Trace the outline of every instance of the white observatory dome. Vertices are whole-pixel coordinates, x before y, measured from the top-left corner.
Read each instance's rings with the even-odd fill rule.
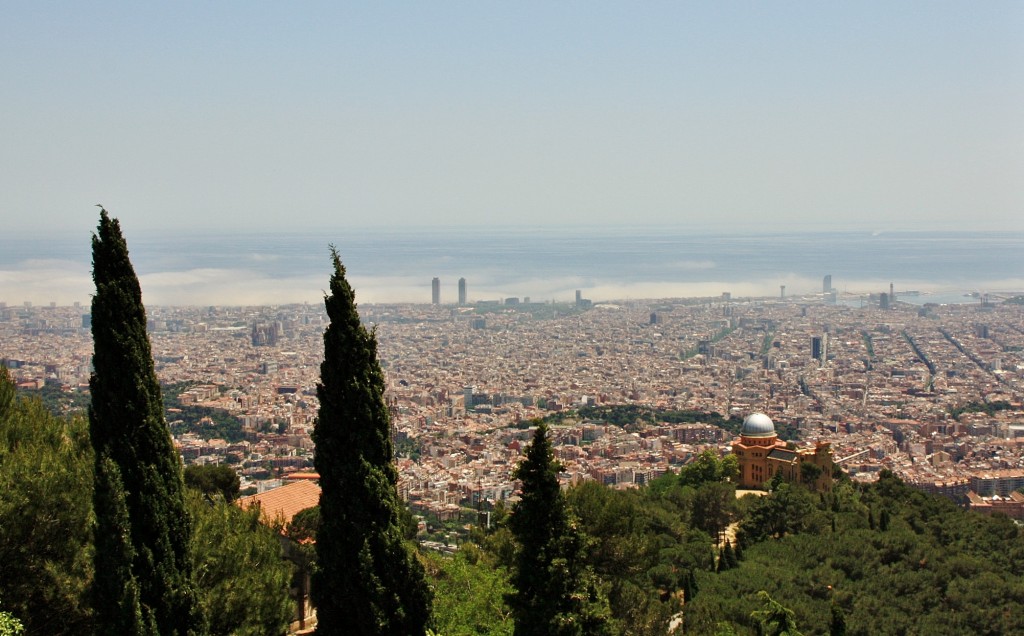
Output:
[[[745,418],[741,431],[741,436],[759,438],[775,436],[776,434],[773,422],[768,416],[762,413],[753,413]]]

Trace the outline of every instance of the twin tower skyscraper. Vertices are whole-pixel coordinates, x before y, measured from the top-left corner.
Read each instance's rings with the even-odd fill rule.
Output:
[[[441,285],[440,278],[434,277],[432,280],[432,304],[437,305],[441,304]],[[461,306],[467,304],[467,295],[466,278],[460,278],[458,282],[458,304]]]

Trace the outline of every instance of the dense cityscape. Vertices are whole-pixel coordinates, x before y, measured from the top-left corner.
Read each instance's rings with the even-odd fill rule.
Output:
[[[529,437],[532,420],[548,418],[566,484],[592,480],[619,488],[639,485],[685,464],[709,447],[725,455],[735,435],[711,424],[659,422],[658,413],[684,411],[741,418],[762,411],[799,447],[829,441],[835,461],[855,480],[871,481],[886,468],[914,486],[986,512],[998,510],[1020,519],[1024,512],[1024,434],[1024,311],[1021,304],[979,298],[960,304],[911,304],[885,294],[855,303],[838,298],[826,279],[821,294],[762,299],[703,298],[592,303],[578,294],[575,304],[532,303],[515,299],[467,304],[462,281],[459,304],[440,304],[435,282],[433,304],[360,305],[361,319],[376,329],[399,456],[400,493],[416,512],[444,521],[509,498],[517,489],[511,474]],[[248,493],[264,492],[313,470],[311,432],[318,408],[316,393],[327,316],[319,304],[264,307],[148,307],[149,329],[157,373],[168,397],[168,420],[185,463],[234,465]],[[0,304],[0,358],[23,391],[58,391],[71,409],[88,385],[92,344],[86,308]],[[599,416],[602,406],[647,408],[655,416],[623,426]],[[190,407],[201,407],[204,417],[187,422]]]

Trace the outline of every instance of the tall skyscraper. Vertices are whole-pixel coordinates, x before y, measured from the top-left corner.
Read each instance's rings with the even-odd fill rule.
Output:
[[[438,277],[434,277],[432,281],[432,304],[436,305],[440,304],[440,280]]]
[[[812,358],[820,361],[821,366],[824,366],[828,358],[828,335],[827,332],[819,336],[815,336],[811,338],[811,352]]]
[[[467,297],[466,278],[460,278],[458,282],[458,305],[463,306],[467,304]]]
[[[822,291],[825,295],[826,294],[830,293],[832,289],[832,278],[831,274],[829,274],[824,276],[823,280]]]

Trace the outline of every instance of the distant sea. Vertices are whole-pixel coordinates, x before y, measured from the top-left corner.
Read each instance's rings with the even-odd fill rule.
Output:
[[[832,286],[843,295],[887,292],[891,282],[900,298],[909,302],[977,302],[971,293],[1005,295],[1024,292],[1024,233],[854,232],[754,234],[690,233],[680,228],[457,228],[337,229],[296,232],[134,232],[124,229],[147,305],[266,305],[321,301],[330,274],[329,243],[337,246],[360,303],[431,302],[431,278],[441,278],[443,303],[457,301],[457,279],[465,277],[470,301],[528,297],[532,302],[572,301],[576,290],[596,302],[621,300],[719,296],[726,291],[734,297],[777,297],[785,284],[787,296],[821,293],[823,276],[832,275]],[[51,235],[9,234],[0,237],[0,300],[10,305],[88,302],[92,290],[90,237],[59,232]]]

